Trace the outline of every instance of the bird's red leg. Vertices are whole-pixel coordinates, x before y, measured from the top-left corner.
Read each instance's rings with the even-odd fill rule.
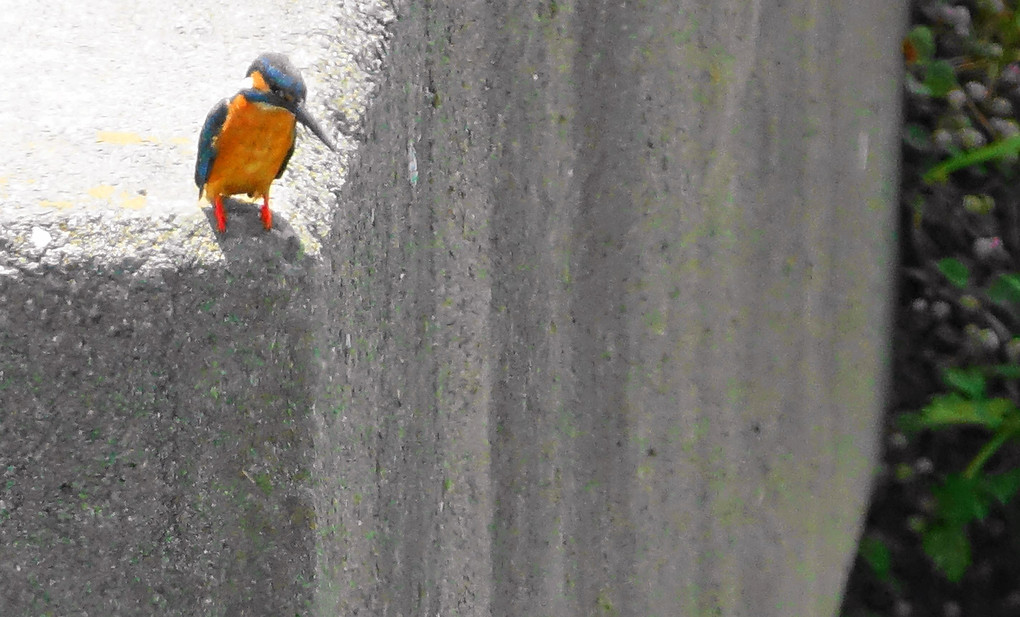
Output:
[[[222,196],[216,195],[214,202],[214,212],[217,223],[217,228],[220,233],[225,233],[226,229],[226,216],[222,202]]]
[[[272,214],[269,205],[269,196],[267,192],[264,196],[264,203],[261,209],[261,217],[265,230],[272,230]]]

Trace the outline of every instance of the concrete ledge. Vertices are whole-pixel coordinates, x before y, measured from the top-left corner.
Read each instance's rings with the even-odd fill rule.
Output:
[[[320,247],[343,176],[343,162],[356,143],[347,135],[339,140],[345,152],[338,160],[300,135],[298,152],[273,193],[276,229],[265,234],[254,206],[230,202],[228,234],[215,234],[209,209],[199,209],[192,180],[197,131],[214,101],[235,91],[251,58],[267,48],[288,52],[303,67],[316,115],[334,131],[358,125],[371,86],[367,73],[378,65],[387,13],[369,3],[329,8],[312,3],[248,3],[232,12],[211,14],[186,2],[143,7],[108,1],[40,7],[61,14],[4,21],[0,45],[20,47],[2,61],[22,99],[5,101],[2,128],[11,141],[0,158],[0,599],[1,615],[306,615],[313,604],[317,546],[311,414],[322,369],[314,355],[310,305],[322,267]],[[277,24],[271,41],[262,28],[242,37],[235,32],[265,21]],[[61,28],[33,34],[19,25],[36,21]]]
[[[353,8],[327,10],[311,0],[286,5],[266,0],[245,3],[245,7],[211,12],[185,1],[141,8],[118,0],[102,0],[82,6],[59,2],[7,12],[0,23],[5,70],[11,81],[0,98],[6,112],[0,120],[6,146],[0,155],[0,220],[8,238],[19,222],[58,227],[50,259],[107,259],[104,245],[118,244],[126,255],[110,254],[109,259],[158,256],[169,240],[189,255],[216,260],[216,251],[205,228],[192,179],[197,135],[207,111],[221,98],[236,91],[252,58],[265,48],[285,51],[304,69],[311,92],[311,108],[335,131],[339,117],[356,123],[364,104],[366,79],[357,57],[374,48],[380,35],[364,31],[372,22]],[[302,139],[296,162],[322,175],[327,168],[335,177],[296,187],[292,181],[277,184],[273,203],[295,230],[307,230],[320,237],[340,175],[335,161],[327,163],[324,149]],[[338,80],[327,88],[320,77],[328,73]],[[117,224],[125,220],[141,223],[122,228]],[[349,150],[354,145],[345,138],[340,144]],[[293,192],[314,186],[316,193]],[[251,27],[256,24],[273,24],[272,28]]]

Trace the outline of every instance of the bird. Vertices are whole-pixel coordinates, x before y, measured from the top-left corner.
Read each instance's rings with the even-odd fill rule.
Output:
[[[308,92],[300,72],[283,53],[261,53],[249,66],[245,77],[251,80],[249,86],[216,104],[205,119],[199,138],[195,177],[200,199],[204,196],[213,205],[218,232],[226,232],[226,216],[222,201],[224,197],[243,193],[255,199],[262,198],[261,219],[265,230],[272,230],[272,213],[269,207],[269,193],[272,182],[282,176],[295,149],[297,122],[303,124],[332,151],[336,152],[336,146],[306,109],[304,102]]]

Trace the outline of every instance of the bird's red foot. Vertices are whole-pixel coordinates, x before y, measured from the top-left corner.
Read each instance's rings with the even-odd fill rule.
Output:
[[[261,219],[266,230],[272,230],[272,213],[269,207],[269,199],[267,194],[264,198],[264,203],[261,209]]]
[[[217,196],[214,201],[214,212],[217,223],[217,228],[220,233],[225,233],[226,229],[226,215],[223,206],[221,196]]]

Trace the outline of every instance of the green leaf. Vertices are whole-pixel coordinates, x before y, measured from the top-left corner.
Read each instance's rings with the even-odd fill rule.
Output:
[[[1020,489],[1020,468],[1015,468],[1004,473],[995,475],[988,475],[981,477],[980,481],[984,490],[1002,504],[1004,505],[1009,502],[1012,498]]]
[[[1016,379],[1020,378],[1020,364],[1002,364],[1000,365],[995,365],[990,367],[990,371],[995,375],[1008,379]]]
[[[952,66],[948,61],[942,60],[937,60],[930,63],[923,83],[931,90],[933,96],[938,97],[943,97],[949,92],[958,86],[954,71]]]
[[[958,526],[943,524],[938,524],[930,527],[923,533],[922,546],[924,551],[946,578],[952,582],[958,582],[963,576],[971,562],[969,541],[964,528]]]
[[[976,478],[980,476],[981,470],[985,464],[1005,443],[1016,438],[1020,432],[1020,418],[1017,417],[1015,406],[1003,420],[995,431],[993,435],[982,447],[968,465],[964,472],[964,476]]]
[[[896,424],[899,429],[908,433],[913,433],[921,430],[927,428],[925,424],[925,416],[920,412],[903,412],[896,419]]]
[[[935,40],[931,29],[925,26],[916,26],[910,32],[907,38],[917,52],[919,57],[919,61],[926,62],[932,58],[935,52]]]
[[[923,176],[923,181],[928,184],[944,182],[948,179],[948,174],[958,170],[992,160],[1002,160],[1020,154],[1020,134],[995,142],[983,147],[958,153],[929,169]]]
[[[982,520],[987,516],[989,508],[989,497],[983,489],[982,483],[976,479],[959,474],[949,474],[942,484],[933,488],[932,493],[937,502],[937,510],[939,518],[947,524],[962,527],[974,520]]]
[[[861,539],[859,550],[859,554],[871,568],[878,579],[884,582],[888,582],[891,578],[891,568],[892,560],[891,553],[886,543],[881,539],[871,536],[867,536]]]
[[[968,368],[949,368],[943,371],[942,378],[943,382],[949,387],[964,394],[969,398],[974,399],[979,399],[984,398],[986,389],[986,380],[983,371],[979,368],[970,367]]]
[[[935,396],[930,403],[918,412],[902,414],[898,421],[901,428],[906,431],[915,431],[923,429],[934,429],[957,425],[977,425],[993,430],[1000,426],[1005,416],[1017,413],[1017,408],[1011,400],[1001,398],[970,400],[957,393]]]
[[[943,258],[936,263],[939,270],[949,281],[953,285],[960,288],[964,288],[968,285],[969,279],[969,270],[966,265],[956,258]]]
[[[1020,303],[1020,274],[1012,273],[999,275],[988,288],[988,295],[994,301],[1004,303]]]

